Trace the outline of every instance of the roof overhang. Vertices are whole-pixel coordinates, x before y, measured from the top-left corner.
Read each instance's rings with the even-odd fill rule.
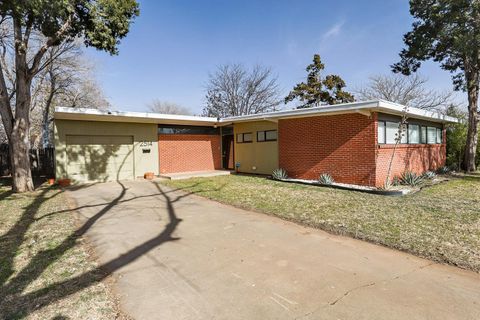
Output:
[[[238,122],[263,121],[269,121],[276,122],[281,119],[299,118],[353,113],[357,113],[370,117],[372,112],[377,112],[401,116],[406,112],[408,118],[420,119],[434,122],[447,123],[459,123],[458,119],[444,115],[440,113],[409,107],[394,103],[382,100],[372,100],[374,101],[357,102],[323,106],[301,109],[285,110],[259,114],[255,114],[222,118],[166,114],[116,111],[107,111],[92,109],[88,109],[57,107],[55,110],[54,118],[64,120],[101,121],[114,122],[122,122],[164,124],[192,125],[215,126],[223,126]]]
[[[222,121],[239,122],[281,119],[298,118],[353,113],[359,113],[369,117],[372,112],[378,112],[402,116],[406,110],[407,117],[426,120],[434,122],[449,123],[456,123],[460,120],[439,113],[410,107],[408,108],[402,105],[382,100],[374,100],[372,101],[357,102],[323,106],[301,109],[287,110],[272,112],[261,114],[256,114],[233,117],[228,117],[220,120]]]
[[[99,121],[112,122],[123,122],[140,123],[163,124],[193,125],[214,126],[219,124],[218,119],[210,117],[191,116],[183,115],[160,114],[156,113],[127,112],[119,111],[106,111],[94,109],[75,108],[57,107],[53,118],[63,120]]]

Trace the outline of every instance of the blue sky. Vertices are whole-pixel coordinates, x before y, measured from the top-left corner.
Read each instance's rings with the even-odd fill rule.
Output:
[[[370,75],[389,73],[391,64],[398,60],[398,54],[403,45],[402,35],[410,29],[412,20],[408,10],[408,0],[323,0],[319,1],[293,0],[259,0],[255,1],[239,0],[212,0],[194,1],[178,0],[166,1],[142,0],[140,4],[140,15],[135,21],[128,36],[121,41],[119,56],[113,56],[89,48],[86,53],[98,66],[98,79],[111,103],[114,110],[145,111],[147,103],[156,98],[181,104],[196,113],[200,113],[204,102],[205,88],[209,73],[213,72],[218,65],[228,63],[242,63],[246,66],[260,64],[271,67],[285,96],[296,83],[305,79],[305,68],[311,61],[314,53],[319,53],[326,66],[326,73],[339,74],[347,83],[348,89],[353,90],[364,84]],[[430,78],[430,87],[441,90],[452,90],[450,75],[433,62],[424,64],[419,73]]]

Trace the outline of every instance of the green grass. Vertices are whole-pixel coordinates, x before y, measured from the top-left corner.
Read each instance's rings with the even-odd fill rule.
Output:
[[[334,233],[349,236],[409,252],[435,261],[447,263],[480,272],[480,177],[472,176],[461,178],[453,178],[449,181],[426,188],[417,193],[401,197],[391,197],[320,187],[286,183],[269,180],[261,177],[241,176],[226,176],[161,182],[168,186],[185,190],[224,203],[269,214]]]
[[[61,189],[43,186],[33,193],[23,194],[13,194],[5,182],[0,188],[0,319],[118,319],[119,313],[114,298],[105,283],[95,280],[97,265],[90,257],[82,238],[72,237],[76,229],[74,212],[69,209],[68,202]],[[89,284],[84,286],[68,281],[77,278]]]

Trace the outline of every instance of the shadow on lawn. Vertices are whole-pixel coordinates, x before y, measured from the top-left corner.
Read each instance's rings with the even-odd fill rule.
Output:
[[[104,279],[116,270],[132,262],[150,251],[166,242],[179,240],[171,236],[181,221],[175,214],[174,203],[192,194],[188,193],[177,195],[173,200],[169,194],[181,189],[165,191],[156,183],[152,182],[158,192],[147,195],[126,198],[127,189],[122,182],[117,182],[121,187],[121,191],[111,202],[95,205],[90,205],[77,208],[50,213],[51,215],[67,211],[74,211],[86,207],[99,207],[99,211],[93,216],[87,220],[75,231],[54,248],[40,252],[30,259],[28,264],[14,276],[14,259],[20,247],[25,240],[25,235],[32,223],[39,219],[35,216],[40,206],[46,201],[55,197],[63,191],[60,191],[51,196],[47,196],[50,187],[43,189],[30,205],[24,208],[22,216],[8,232],[0,237],[0,255],[1,259],[0,282],[0,319],[24,317],[33,312],[83,289]],[[77,240],[83,236],[98,220],[118,204],[140,198],[161,196],[165,200],[169,222],[163,230],[155,237],[141,244],[122,255],[90,271],[64,281],[58,282],[28,293],[21,293],[52,264],[77,244]],[[22,310],[17,310],[20,305]]]

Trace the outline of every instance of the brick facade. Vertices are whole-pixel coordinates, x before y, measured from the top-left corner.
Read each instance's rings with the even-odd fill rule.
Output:
[[[373,113],[371,117],[355,113],[338,115],[310,117],[280,120],[278,125],[279,135],[279,167],[284,168],[292,178],[317,179],[321,173],[328,173],[338,182],[381,187],[384,183],[393,150],[393,145],[377,145],[377,114]],[[438,168],[444,165],[446,159],[445,130],[443,144],[398,145],[396,150],[392,166],[391,177],[398,176],[407,169],[419,173]]]
[[[347,114],[289,119],[279,120],[278,126],[279,158],[279,167],[284,168],[291,177],[305,179],[317,179],[321,173],[328,173],[338,182],[366,185],[375,185],[375,151],[376,147],[375,140],[376,128],[374,119],[361,114]]]
[[[412,171],[418,174],[421,174],[429,170],[435,170],[445,165],[446,157],[446,145],[445,144],[436,144],[432,145],[424,144],[413,145],[403,144],[398,144],[392,163],[392,167],[390,177],[400,176],[404,172],[407,170]],[[377,149],[376,180],[376,186],[381,186],[385,183],[389,164],[393,153],[394,145],[379,145]]]
[[[159,169],[160,173],[167,173],[210,170],[221,169],[221,139],[220,135],[197,135],[175,134],[162,134],[158,136],[159,160]]]

